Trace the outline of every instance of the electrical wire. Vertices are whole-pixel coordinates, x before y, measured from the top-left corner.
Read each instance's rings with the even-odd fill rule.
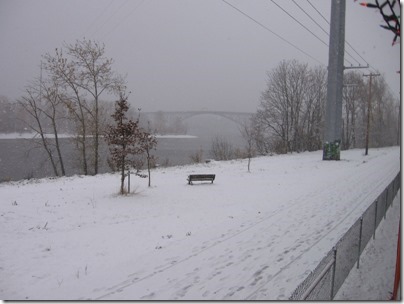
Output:
[[[308,0],[307,1],[316,12],[324,19],[326,23],[330,24],[330,22],[323,16],[319,10],[317,10],[317,8]]]
[[[314,18],[308,13],[294,0],[291,1],[311,20],[328,36],[329,36],[329,34]],[[361,63],[349,52],[345,49],[345,53],[353,59],[357,64],[361,65]],[[348,43],[346,40],[345,41],[348,45]]]
[[[289,13],[282,7],[273,0],[269,0],[273,3],[279,8],[286,14],[295,21],[301,26],[314,36],[317,39],[321,42],[326,46],[328,47],[328,44],[325,42],[308,28],[298,20]]]
[[[309,4],[322,18],[327,24],[331,24],[330,23],[324,16],[310,1],[311,0],[306,0]],[[346,39],[345,42],[360,58],[369,66],[369,64],[360,54]],[[359,62],[356,60],[355,60],[355,61]]]
[[[308,28],[304,25],[298,20],[289,13],[282,7],[273,0],[270,1],[277,6],[279,8],[286,14],[295,21],[302,27],[310,33],[327,47],[329,47],[329,45],[320,38]],[[345,58],[344,57],[344,61],[348,62],[351,66],[353,65],[351,61]]]
[[[94,19],[91,23],[87,28],[86,32],[89,32],[92,27],[93,27],[103,14],[104,14],[114,1],[115,0],[110,0],[110,1],[102,10]]]
[[[306,16],[310,18],[323,32],[329,36],[329,34],[315,19],[309,14],[294,0],[291,1],[302,11],[306,14]]]
[[[92,36],[94,36],[101,31],[101,27],[102,29],[111,19],[114,16],[127,4],[129,0],[125,0],[114,12],[110,14],[108,18],[104,20],[104,21],[96,30],[92,32]]]
[[[247,14],[238,8],[227,1],[226,0],[222,0],[222,2],[223,2],[244,16],[260,26],[280,39],[297,50],[310,58],[315,61],[321,64],[321,65],[325,65],[324,64],[314,57],[286,39],[281,36],[263,24]]]
[[[103,38],[107,37],[109,35],[123,22],[136,11],[140,8],[145,1],[146,0],[141,0],[131,11],[122,18],[119,19],[118,23],[116,23],[114,27],[112,27],[110,31],[104,34]]]
[[[376,68],[369,64],[367,60],[363,58],[353,46],[346,40],[345,39],[345,43],[365,62],[367,66],[375,72],[380,74],[380,73]],[[322,28],[304,9],[293,0],[291,1],[302,10],[316,25],[320,27],[320,29],[324,32],[329,36],[329,33]],[[307,0],[307,1],[310,5],[327,23],[327,24],[331,24],[330,23],[324,16],[310,1],[311,0]],[[396,95],[388,84],[383,75],[381,73],[381,76],[386,84],[388,88],[393,95]],[[354,58],[347,50],[344,51],[360,65],[359,61]],[[286,13],[286,12],[283,8],[282,10]],[[290,16],[294,19],[291,15],[287,13]],[[274,2],[276,4],[273,0],[270,1]],[[297,23],[301,24],[300,22]]]

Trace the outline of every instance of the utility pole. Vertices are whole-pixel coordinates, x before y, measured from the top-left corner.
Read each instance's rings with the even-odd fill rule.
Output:
[[[367,121],[366,136],[365,151],[365,155],[368,155],[369,135],[370,125],[370,118],[371,104],[371,100],[372,94],[371,96],[372,78],[375,77],[380,76],[380,74],[375,74],[372,73],[368,74],[363,74],[363,77],[369,77],[369,93],[368,98],[367,117]]]
[[[329,48],[328,78],[327,81],[327,97],[325,121],[325,128],[323,150],[323,160],[340,160],[341,129],[342,121],[342,93],[343,83],[344,61],[345,29],[345,20],[346,0],[332,0],[331,5],[330,39]]]
[[[397,145],[400,145],[400,135],[401,119],[401,103],[397,106],[399,107],[398,116],[397,137]]]

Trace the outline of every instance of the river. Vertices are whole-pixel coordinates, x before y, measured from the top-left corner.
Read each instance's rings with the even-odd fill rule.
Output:
[[[211,151],[212,140],[216,137],[222,137],[235,148],[243,148],[243,141],[237,126],[234,122],[230,121],[225,118],[213,115],[207,114],[190,118],[185,121],[188,127],[187,136],[182,136],[162,137],[157,139],[157,145],[156,149],[153,153],[157,159],[157,163],[163,166],[171,166],[188,164],[192,163],[191,156],[202,149],[202,159],[204,160],[213,158]],[[34,145],[36,141],[29,137],[25,138],[10,138],[10,136],[2,136],[0,139],[0,182],[54,176],[52,168],[42,147]],[[61,144],[63,157],[66,171],[66,175],[82,174],[78,155],[70,138],[61,138]],[[108,147],[103,141],[100,148],[101,154],[99,173],[112,172],[107,163]]]

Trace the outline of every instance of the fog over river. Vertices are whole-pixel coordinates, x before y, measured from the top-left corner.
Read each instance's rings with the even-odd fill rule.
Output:
[[[157,139],[157,148],[153,153],[157,158],[157,164],[172,166],[192,163],[190,156],[201,150],[203,151],[202,157],[204,160],[212,158],[211,151],[212,140],[216,137],[223,138],[235,148],[243,148],[244,144],[237,124],[225,118],[216,115],[208,114],[204,114],[184,120],[188,128],[187,136],[162,137]],[[4,135],[0,137],[0,182],[11,180],[17,180],[31,178],[39,178],[49,176],[55,176],[43,148],[35,146],[35,140],[28,138],[12,138]],[[70,138],[60,138],[67,176],[81,173],[78,155]],[[104,141],[101,141],[101,155],[99,173],[112,172],[107,163],[108,148]]]

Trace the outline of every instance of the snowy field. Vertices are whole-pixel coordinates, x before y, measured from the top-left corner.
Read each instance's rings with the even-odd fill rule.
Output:
[[[147,188],[147,179],[131,178],[131,189],[136,193],[123,197],[118,196],[119,175],[107,174],[90,177],[77,176],[57,179],[46,179],[0,184],[0,239],[2,243],[0,254],[0,298],[10,300],[75,300],[79,299],[108,300],[238,300],[242,299],[285,300],[348,229],[385,188],[400,170],[400,147],[369,149],[369,156],[364,156],[364,150],[341,151],[341,161],[322,161],[322,151],[252,159],[251,173],[247,173],[247,160],[242,160],[157,169],[152,172],[152,188]],[[187,185],[186,176],[193,173],[216,173],[214,184]]]

